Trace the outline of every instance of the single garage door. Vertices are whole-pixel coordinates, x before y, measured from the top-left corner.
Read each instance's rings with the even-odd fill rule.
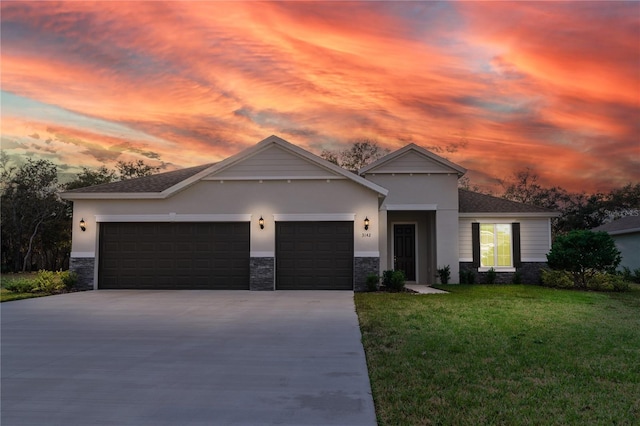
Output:
[[[249,240],[250,226],[249,222],[219,223],[104,223],[100,224],[99,281],[97,287],[105,289],[249,289]]]
[[[353,222],[339,221],[328,221],[324,222],[276,222],[276,288],[282,290],[306,289],[311,290],[353,290],[353,247],[354,243]]]

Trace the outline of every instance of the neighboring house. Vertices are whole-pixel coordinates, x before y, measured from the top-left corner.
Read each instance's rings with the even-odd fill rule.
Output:
[[[220,162],[157,175],[63,192],[62,197],[74,201],[71,269],[79,273],[81,284],[90,288],[250,289],[255,290],[294,289],[326,289],[365,290],[367,275],[394,268],[404,270],[408,281],[423,284],[436,283],[437,268],[450,265],[452,282],[457,282],[460,267],[481,273],[492,267],[507,281],[516,269],[533,276],[544,262],[551,243],[550,219],[558,215],[554,212],[456,188],[458,180],[467,170],[412,143],[361,169],[359,174],[351,173],[273,135],[254,146]]]
[[[592,231],[601,231],[606,232],[614,239],[616,246],[622,255],[622,260],[620,267],[627,267],[632,270],[640,268],[640,216],[626,216],[592,229]]]

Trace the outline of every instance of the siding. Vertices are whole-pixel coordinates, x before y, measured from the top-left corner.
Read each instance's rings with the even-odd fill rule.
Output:
[[[291,177],[306,176],[335,178],[337,174],[312,164],[308,160],[286,151],[276,146],[272,146],[252,156],[219,172],[212,176],[217,179],[247,177],[252,177],[256,178],[265,177]]]
[[[496,217],[492,218],[483,218],[476,220],[472,218],[459,218],[459,245],[460,261],[471,261],[473,255],[472,248],[471,223],[477,221],[484,223],[508,223],[519,222],[521,225],[521,252],[522,262],[537,262],[546,261],[546,255],[550,249],[549,233],[549,221],[545,218],[538,219],[528,218],[505,218]]]
[[[428,173],[455,173],[455,171],[426,157],[415,152],[410,151],[405,154],[374,169],[368,171],[367,174],[378,173],[409,173],[413,172]]]

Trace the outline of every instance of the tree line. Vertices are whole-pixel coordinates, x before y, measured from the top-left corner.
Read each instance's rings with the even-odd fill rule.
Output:
[[[58,167],[49,160],[36,160],[29,158],[21,166],[10,166],[6,154],[2,153],[0,157],[0,218],[1,236],[0,256],[2,272],[32,271],[41,269],[58,270],[68,268],[71,247],[72,205],[70,201],[61,199],[59,195],[62,191],[145,176],[158,172],[161,168],[148,165],[142,161],[132,162],[119,161],[113,170],[103,166],[97,169],[84,168],[72,181],[63,184],[58,181]]]

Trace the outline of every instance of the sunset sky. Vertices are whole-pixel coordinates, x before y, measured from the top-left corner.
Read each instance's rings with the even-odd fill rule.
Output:
[[[318,154],[324,149],[340,150],[355,139],[369,138],[392,150],[413,142],[428,149],[443,150],[442,155],[468,169],[471,181],[497,191],[494,178],[505,178],[529,165],[546,185],[559,185],[573,191],[602,191],[640,180],[640,2],[202,2],[1,2],[1,137],[2,149],[17,162],[28,156],[53,160],[65,173],[78,173],[82,168],[140,159],[168,170],[218,161],[274,134]]]

